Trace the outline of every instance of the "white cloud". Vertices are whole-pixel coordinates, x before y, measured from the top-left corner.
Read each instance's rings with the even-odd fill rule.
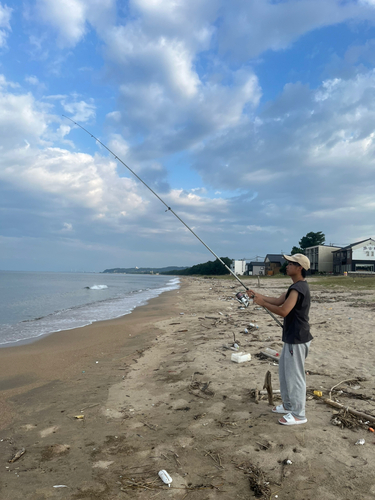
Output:
[[[68,47],[73,47],[83,39],[89,29],[89,23],[97,28],[99,32],[106,26],[114,22],[115,4],[115,0],[60,0],[57,2],[54,0],[37,0],[36,5],[36,13],[35,17],[38,21],[41,20],[51,28],[56,35],[59,44],[61,48]]]
[[[86,9],[85,2],[78,0],[59,0],[59,2],[51,0],[37,0],[36,6],[38,15],[42,21],[48,23],[51,27],[57,31],[59,43],[63,46],[73,46],[82,39],[86,32]]]
[[[86,122],[95,117],[95,113],[96,109],[93,99],[90,99],[89,102],[82,101],[71,101],[73,102],[62,101],[62,105],[67,114],[73,115],[71,117],[74,121],[81,122]]]
[[[39,83],[39,82],[38,78],[34,75],[32,75],[25,77],[25,79],[26,82],[31,84],[32,85],[38,85]]]
[[[40,144],[47,129],[48,113],[49,109],[47,105],[36,102],[31,94],[23,94],[19,95],[4,91],[0,93],[0,134],[2,138],[2,147],[11,150],[12,147],[24,147],[25,138],[31,144]],[[7,81],[3,84],[7,88]]]
[[[6,41],[10,31],[11,31],[10,20],[13,9],[10,8],[6,5],[2,5],[0,2],[0,48],[4,48],[6,45]]]
[[[352,0],[345,2],[339,0],[288,0],[280,2],[275,2],[271,0],[234,0],[230,2],[221,2],[221,21],[217,35],[221,53],[239,61],[246,61],[250,58],[254,58],[268,50],[278,51],[286,49],[302,35],[316,29],[353,20],[375,22],[374,10],[369,5],[371,0],[359,2]]]

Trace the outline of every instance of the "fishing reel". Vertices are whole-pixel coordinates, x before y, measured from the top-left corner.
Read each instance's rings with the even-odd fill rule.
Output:
[[[239,291],[236,295],[236,299],[240,302],[242,306],[246,308],[251,304],[253,303],[253,299],[249,297],[246,293],[240,292]]]

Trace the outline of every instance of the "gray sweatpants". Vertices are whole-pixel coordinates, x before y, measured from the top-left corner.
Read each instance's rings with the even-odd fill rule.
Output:
[[[304,363],[308,353],[311,342],[300,344],[290,344],[284,343],[279,362],[279,371],[280,391],[283,404],[285,409],[289,411],[295,418],[305,418],[306,388],[306,381],[305,376]]]

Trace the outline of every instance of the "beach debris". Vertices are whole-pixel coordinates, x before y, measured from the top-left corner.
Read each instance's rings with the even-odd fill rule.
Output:
[[[259,326],[257,324],[250,322],[249,325],[250,329],[259,329]]]
[[[27,449],[23,448],[22,449],[16,452],[12,458],[7,462],[12,463],[13,463],[19,459],[19,458],[25,454],[26,450]]]
[[[279,355],[279,353],[275,350],[268,347],[267,347],[264,352],[267,354],[271,355],[275,357],[278,357]]]
[[[315,390],[314,389],[313,394],[318,397],[322,397],[323,395],[322,391],[319,391]]]
[[[244,463],[236,466],[237,469],[243,470],[245,474],[249,477],[249,482],[251,490],[254,491],[255,496],[261,500],[268,500],[271,496],[271,490],[269,485],[269,481],[267,481],[265,474],[261,468],[251,463]]]
[[[357,377],[353,379],[346,379],[341,381],[335,385],[330,389],[329,395],[329,399],[333,398],[332,397],[332,391],[340,385],[344,383],[351,384],[349,383],[356,382],[365,380],[367,380],[362,377]],[[360,388],[360,386],[359,386],[356,388]],[[356,387],[357,386],[355,386],[352,388]]]
[[[324,399],[324,403],[325,403],[336,408],[344,410],[349,413],[361,419],[365,422],[371,423],[369,422],[375,423],[375,417],[356,410],[350,408],[330,399]]]
[[[209,386],[211,382],[200,382],[196,380],[194,380],[194,375],[192,375],[192,379],[190,384],[189,387],[189,393],[197,397],[203,398],[204,399],[208,399],[204,396],[212,396],[215,394],[214,391],[209,390]],[[202,391],[204,395],[200,394]]]
[[[83,419],[86,417],[83,415],[77,415],[73,418],[78,419]]]
[[[160,470],[158,474],[162,481],[170,487],[171,482],[172,484],[172,479],[168,472],[164,470]]]
[[[231,361],[238,363],[241,363],[252,360],[251,359],[251,354],[249,353],[240,352],[236,353],[232,353],[231,357]]]
[[[365,443],[365,439],[361,438],[363,439],[358,439],[355,444],[356,445],[364,445]]]
[[[53,488],[68,488],[68,486],[66,485],[54,485]]]
[[[215,457],[215,454],[210,450],[204,450],[205,454],[205,456],[210,456],[215,463],[215,467],[218,469],[224,469],[223,465],[222,467],[221,459],[220,455],[217,453]]]
[[[293,462],[290,460],[289,459],[285,459],[284,461],[284,465],[292,465]]]
[[[256,357],[262,360],[272,359],[274,361],[278,363],[279,361],[279,357],[275,356],[264,351],[261,351],[255,355]]]

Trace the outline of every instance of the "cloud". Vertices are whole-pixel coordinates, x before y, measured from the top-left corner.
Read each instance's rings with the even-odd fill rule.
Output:
[[[260,1],[256,0],[234,0],[230,2],[223,2],[221,6],[219,27],[217,34],[219,49],[222,55],[235,59],[240,63],[256,57],[268,50],[278,51],[287,49],[301,36],[309,32],[323,27],[335,25],[347,21],[365,21],[375,23],[375,10],[370,6],[371,0],[358,2],[354,0],[343,2],[336,0],[291,0],[276,2],[269,0]]]
[[[0,2],[0,48],[5,48],[6,46],[6,41],[10,31],[11,31],[10,20],[12,13],[13,9],[12,9],[6,5],[2,5]]]
[[[25,79],[26,82],[31,84],[32,85],[38,85],[39,83],[39,82],[38,78],[34,75],[32,75],[25,77]]]
[[[25,137],[31,143],[36,144],[40,144],[47,129],[47,124],[49,107],[42,103],[36,101],[31,94],[17,94],[9,92],[5,90],[1,91],[1,87],[6,87],[17,88],[17,86],[5,81],[5,79],[0,79],[0,108],[2,111],[0,115],[0,134],[2,138],[2,151],[6,149],[10,152],[12,147],[23,149]]]
[[[59,2],[52,0],[37,0],[36,7],[35,18],[49,26],[55,35],[60,48],[73,47],[79,43],[84,38],[88,31],[90,24],[98,29],[99,33],[108,23],[113,23],[115,12],[115,4],[114,0],[59,0]]]
[[[46,23],[56,30],[58,40],[61,46],[65,46],[70,47],[75,45],[82,39],[85,34],[87,29],[86,22],[86,11],[85,2],[78,0],[62,0],[58,2],[47,0],[37,0],[36,6],[38,17]]]
[[[74,121],[81,122],[86,122],[95,117],[95,113],[96,107],[95,107],[93,99],[90,99],[89,102],[82,101],[71,101],[73,102],[62,101],[62,106],[66,113],[72,115],[71,117]]]

